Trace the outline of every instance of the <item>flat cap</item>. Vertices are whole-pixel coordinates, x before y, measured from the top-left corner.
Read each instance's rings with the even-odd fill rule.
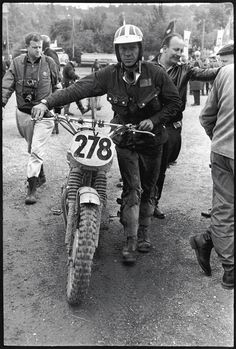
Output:
[[[234,44],[228,44],[224,46],[218,51],[217,55],[225,55],[234,54]]]

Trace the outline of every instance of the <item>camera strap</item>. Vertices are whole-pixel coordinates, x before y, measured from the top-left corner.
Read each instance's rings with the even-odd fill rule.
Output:
[[[24,83],[26,74],[27,64],[27,53],[24,58],[24,63],[23,78],[22,91],[22,95],[24,92],[25,85]],[[41,57],[38,65],[37,77],[37,81],[39,84],[39,78],[40,70],[42,62],[42,55]]]

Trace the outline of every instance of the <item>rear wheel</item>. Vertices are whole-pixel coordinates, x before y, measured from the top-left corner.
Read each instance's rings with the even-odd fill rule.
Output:
[[[77,304],[83,299],[86,294],[88,290],[91,274],[93,259],[96,247],[96,243],[98,239],[99,230],[96,226],[100,226],[99,215],[99,209],[97,205],[91,204],[82,204],[80,208],[80,217],[78,227],[75,232],[73,241],[72,250],[69,256],[68,268],[67,289],[67,299],[70,305]]]

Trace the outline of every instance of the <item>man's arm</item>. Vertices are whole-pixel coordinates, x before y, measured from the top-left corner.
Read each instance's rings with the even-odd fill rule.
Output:
[[[2,106],[4,107],[7,103],[12,94],[15,90],[15,71],[13,62],[12,62],[9,68],[6,72],[2,80]]]
[[[205,105],[200,114],[199,119],[201,124],[205,130],[206,134],[212,139],[213,134],[213,130],[215,126],[217,120],[218,106],[218,100],[217,95],[216,86],[214,83],[211,91],[208,97]]]
[[[206,69],[197,67],[191,67],[189,71],[189,80],[206,81],[213,81],[216,77],[221,67],[215,68],[210,68]]]

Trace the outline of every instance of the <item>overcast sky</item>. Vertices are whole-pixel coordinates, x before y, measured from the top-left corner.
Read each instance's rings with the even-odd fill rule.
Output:
[[[156,5],[160,4],[159,2],[153,3],[144,3],[146,2],[140,3],[135,3],[137,2],[129,3],[124,3],[120,2],[114,3],[107,2],[95,3],[91,2],[85,3],[75,2],[77,3],[53,3],[55,4],[59,4],[65,6],[73,6],[84,9],[88,9],[89,7],[104,6],[108,7],[111,5],[115,6],[119,6],[121,4],[132,4],[139,5],[137,4],[150,5]],[[185,2],[181,3],[168,3],[162,2],[162,4],[167,5],[186,5],[190,5],[192,4],[199,5],[202,4],[198,2],[194,3],[189,3]]]

